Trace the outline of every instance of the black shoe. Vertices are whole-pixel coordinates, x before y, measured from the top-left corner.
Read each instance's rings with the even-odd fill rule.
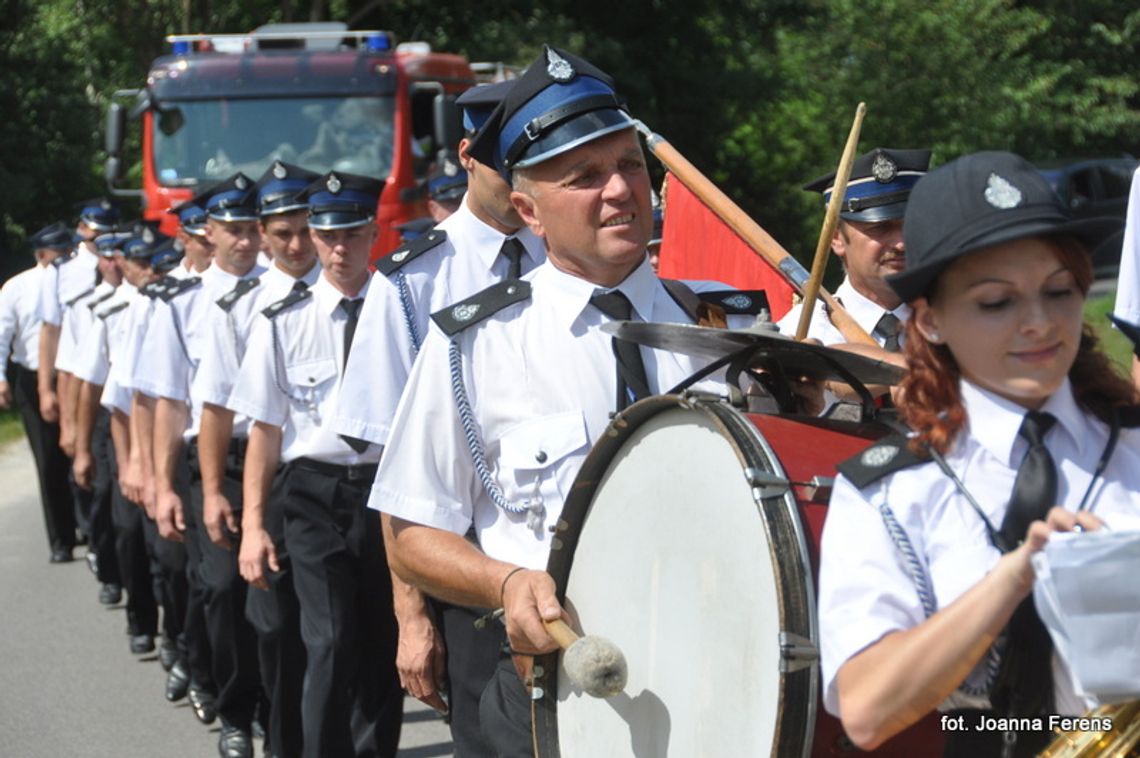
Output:
[[[188,693],[188,697],[197,719],[202,723],[206,725],[212,724],[216,719],[217,715],[214,695],[206,690],[195,687],[191,687]]]
[[[52,550],[50,558],[50,562],[54,564],[71,562],[73,559],[72,548],[68,547],[60,547]]]
[[[106,583],[102,585],[99,595],[99,602],[104,605],[117,605],[122,599],[122,587],[116,583]]]
[[[186,697],[190,683],[190,677],[185,663],[180,660],[176,660],[169,672],[166,683],[165,696],[168,701],[172,702],[176,702]]]
[[[139,634],[135,635],[131,635],[129,644],[131,653],[138,655],[149,653],[155,651],[155,644],[153,635],[147,634]]]
[[[97,554],[94,552],[89,550],[85,555],[85,560],[90,571],[94,574],[98,574],[98,563]]]
[[[170,672],[178,658],[178,650],[175,642],[168,638],[164,637],[159,647],[158,656],[161,665],[164,670]]]
[[[219,755],[223,758],[252,758],[253,754],[252,740],[249,733],[239,727],[223,724],[219,738],[218,747]]]

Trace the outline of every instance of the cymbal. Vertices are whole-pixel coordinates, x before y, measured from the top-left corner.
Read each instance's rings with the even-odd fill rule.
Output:
[[[674,323],[653,323],[624,321],[604,323],[601,327],[603,331],[634,343],[663,350],[715,360],[751,348],[750,367],[770,370],[777,368],[787,375],[804,376],[819,380],[850,381],[839,369],[844,369],[865,385],[892,385],[900,382],[903,370],[891,364],[840,350],[810,343],[798,342],[790,337],[774,332],[744,329],[721,329]]]

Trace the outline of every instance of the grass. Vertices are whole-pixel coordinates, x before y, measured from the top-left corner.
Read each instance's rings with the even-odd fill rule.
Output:
[[[18,410],[0,410],[0,445],[5,445],[10,442],[24,437],[24,431]]]
[[[1102,348],[1119,368],[1125,377],[1129,376],[1133,351],[1132,343],[1110,324],[1108,316],[1112,311],[1115,298],[1115,291],[1108,294],[1091,298],[1085,303],[1085,321],[1092,326],[1100,341]]]

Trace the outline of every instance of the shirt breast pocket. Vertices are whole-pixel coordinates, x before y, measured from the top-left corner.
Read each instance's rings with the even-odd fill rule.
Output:
[[[589,440],[583,415],[579,410],[530,419],[513,427],[500,438],[500,478],[505,495],[509,502],[530,507],[543,506],[549,501],[560,506],[566,494],[559,485],[558,476],[560,468],[576,453],[585,454],[589,446]]]
[[[295,363],[284,367],[288,385],[290,401],[294,408],[308,413],[316,423],[320,423],[319,405],[321,400],[330,393],[338,377],[338,367],[335,358],[328,358]]]

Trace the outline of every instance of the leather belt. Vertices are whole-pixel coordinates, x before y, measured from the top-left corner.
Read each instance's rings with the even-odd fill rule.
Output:
[[[345,481],[351,482],[374,479],[378,468],[377,463],[367,464],[345,465],[328,463],[305,457],[292,460],[289,464],[297,468],[318,473]]]

